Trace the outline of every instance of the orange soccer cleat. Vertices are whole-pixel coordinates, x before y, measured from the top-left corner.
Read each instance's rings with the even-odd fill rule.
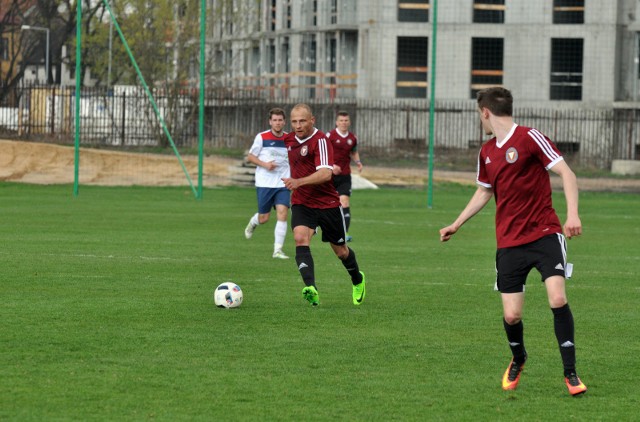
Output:
[[[569,392],[572,396],[576,396],[584,393],[587,391],[587,387],[582,383],[580,379],[574,371],[565,377],[565,382]]]
[[[504,391],[511,390],[516,390],[522,371],[524,367],[524,362],[519,364],[512,359],[502,378],[502,387]],[[526,362],[526,355],[525,360]]]

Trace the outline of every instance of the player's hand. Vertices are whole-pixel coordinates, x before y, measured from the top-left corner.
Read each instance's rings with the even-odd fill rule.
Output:
[[[270,162],[266,162],[264,167],[269,171],[271,171],[277,168],[278,166],[275,161],[268,161]]]
[[[333,173],[334,175],[338,175],[341,174],[341,167],[337,165],[334,164],[333,167]]]
[[[580,236],[582,233],[582,226],[579,217],[568,217],[563,228],[564,234],[567,239],[570,239],[575,236]]]
[[[440,236],[440,240],[441,242],[445,242],[449,240],[457,231],[453,226],[449,226],[439,230]]]
[[[363,166],[362,162],[358,161],[356,164],[358,169],[358,172],[361,173],[363,168]]]
[[[291,178],[284,178],[280,179],[284,182],[286,188],[290,190],[294,190],[298,188],[299,187],[299,183],[297,179]]]

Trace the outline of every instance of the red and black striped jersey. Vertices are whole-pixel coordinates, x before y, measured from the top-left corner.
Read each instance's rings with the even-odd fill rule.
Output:
[[[305,139],[299,139],[293,131],[285,136],[285,143],[288,153],[291,175],[295,179],[299,179],[310,175],[323,168],[332,169],[333,163],[333,150],[331,144],[324,133],[314,128],[313,134]],[[302,186],[293,191],[291,199],[292,205],[300,204],[312,208],[326,209],[338,207],[340,203],[338,194],[331,179],[321,184]]]
[[[341,175],[346,175],[351,174],[351,169],[350,165],[351,161],[351,153],[356,151],[358,141],[356,136],[351,132],[349,132],[345,135],[340,134],[337,129],[332,129],[327,135],[327,137],[331,142],[334,152],[334,164],[338,165],[341,169]]]
[[[493,190],[496,203],[496,238],[498,248],[511,247],[529,243],[550,234],[562,232],[561,224],[552,203],[550,179],[548,170],[564,158],[550,139],[535,129],[514,125],[506,139],[499,144],[495,137],[483,144],[478,157],[477,184]]]

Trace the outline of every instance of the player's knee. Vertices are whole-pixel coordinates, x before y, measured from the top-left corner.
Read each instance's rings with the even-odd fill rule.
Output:
[[[504,319],[508,325],[513,325],[517,324],[521,321],[522,317],[521,313],[515,312],[509,312],[504,314]]]
[[[260,224],[264,224],[269,221],[270,215],[271,214],[259,214],[258,219],[258,220]]]
[[[558,294],[552,295],[549,296],[549,304],[551,308],[558,308],[562,307],[567,304],[567,300],[566,295],[559,293]]]
[[[349,254],[349,250],[347,246],[346,245],[342,245],[342,247],[335,248],[334,250],[338,258],[344,261],[345,260],[348,258]]]

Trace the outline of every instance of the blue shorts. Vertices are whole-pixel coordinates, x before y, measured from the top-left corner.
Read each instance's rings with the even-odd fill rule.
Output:
[[[283,205],[290,209],[290,191],[285,188],[271,188],[257,187],[258,210],[259,214],[268,214],[277,205]]]

